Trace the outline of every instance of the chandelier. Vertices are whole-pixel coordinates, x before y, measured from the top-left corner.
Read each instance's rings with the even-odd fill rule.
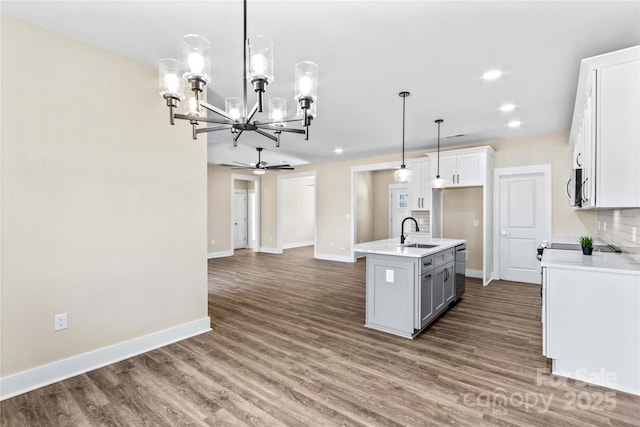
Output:
[[[273,81],[273,42],[264,36],[247,37],[247,0],[244,1],[243,70],[243,98],[230,97],[225,99],[225,110],[221,109],[202,100],[202,93],[211,79],[209,74],[210,64],[209,49],[211,44],[206,38],[193,34],[185,35],[183,39],[183,50],[184,62],[166,58],[159,61],[159,73],[160,93],[166,101],[170,115],[169,120],[171,125],[175,125],[175,119],[188,120],[192,126],[192,136],[194,140],[201,133],[230,130],[234,148],[240,136],[246,131],[253,131],[272,140],[279,148],[281,132],[285,132],[305,135],[305,140],[308,140],[310,123],[316,116],[317,84],[318,67],[315,63],[306,61],[296,64],[294,94],[297,105],[296,115],[287,116],[286,99],[275,98],[268,100],[268,119],[258,121],[255,114],[263,112],[263,98],[267,85]],[[251,110],[247,110],[247,82],[251,82],[257,99]],[[185,97],[185,82],[191,92],[185,106],[185,114],[176,112],[180,103]],[[288,127],[288,123],[301,122],[302,129]],[[213,123],[213,126],[198,127],[201,123]],[[205,109],[216,114],[209,118]]]

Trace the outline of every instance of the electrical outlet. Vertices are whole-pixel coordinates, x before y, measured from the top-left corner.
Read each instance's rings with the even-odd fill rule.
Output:
[[[475,219],[473,224],[475,228],[476,227],[479,227],[479,220],[477,219]]]
[[[211,240],[211,245],[215,245],[215,240]]]
[[[603,222],[603,231],[606,231],[607,229],[607,222],[605,222],[607,221]]]
[[[68,325],[68,322],[67,313],[63,313],[59,314],[54,315],[54,331],[63,330],[63,329],[67,329]]]

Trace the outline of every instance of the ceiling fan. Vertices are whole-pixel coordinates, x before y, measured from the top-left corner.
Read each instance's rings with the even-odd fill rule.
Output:
[[[247,169],[252,170],[253,173],[259,175],[265,174],[267,170],[294,170],[294,167],[288,164],[281,164],[273,166],[268,166],[267,162],[261,160],[261,153],[264,149],[260,147],[255,148],[258,152],[258,162],[254,164],[247,164],[235,161],[233,161],[234,165],[226,164],[223,166],[231,166],[232,169]]]

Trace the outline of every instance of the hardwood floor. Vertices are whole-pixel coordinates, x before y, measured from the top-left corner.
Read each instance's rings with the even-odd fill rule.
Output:
[[[360,425],[431,425],[640,426],[640,397],[548,376],[549,362],[541,355],[540,286],[498,281],[485,288],[476,280],[468,279],[465,297],[417,339],[410,340],[364,328],[365,292],[365,260],[352,264],[314,260],[311,248],[299,248],[277,255],[238,251],[235,256],[209,260],[209,308],[213,331],[1,402],[1,426],[186,425],[285,425],[289,426]]]

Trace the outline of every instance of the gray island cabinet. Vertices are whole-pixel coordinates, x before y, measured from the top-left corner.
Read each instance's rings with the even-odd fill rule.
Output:
[[[465,245],[465,240],[421,238],[420,243],[428,248],[403,247],[398,244],[398,239],[389,239],[358,244],[351,248],[355,252],[366,253],[366,322],[364,326],[412,339],[435,320],[456,300],[454,281],[455,273],[455,246]]]

